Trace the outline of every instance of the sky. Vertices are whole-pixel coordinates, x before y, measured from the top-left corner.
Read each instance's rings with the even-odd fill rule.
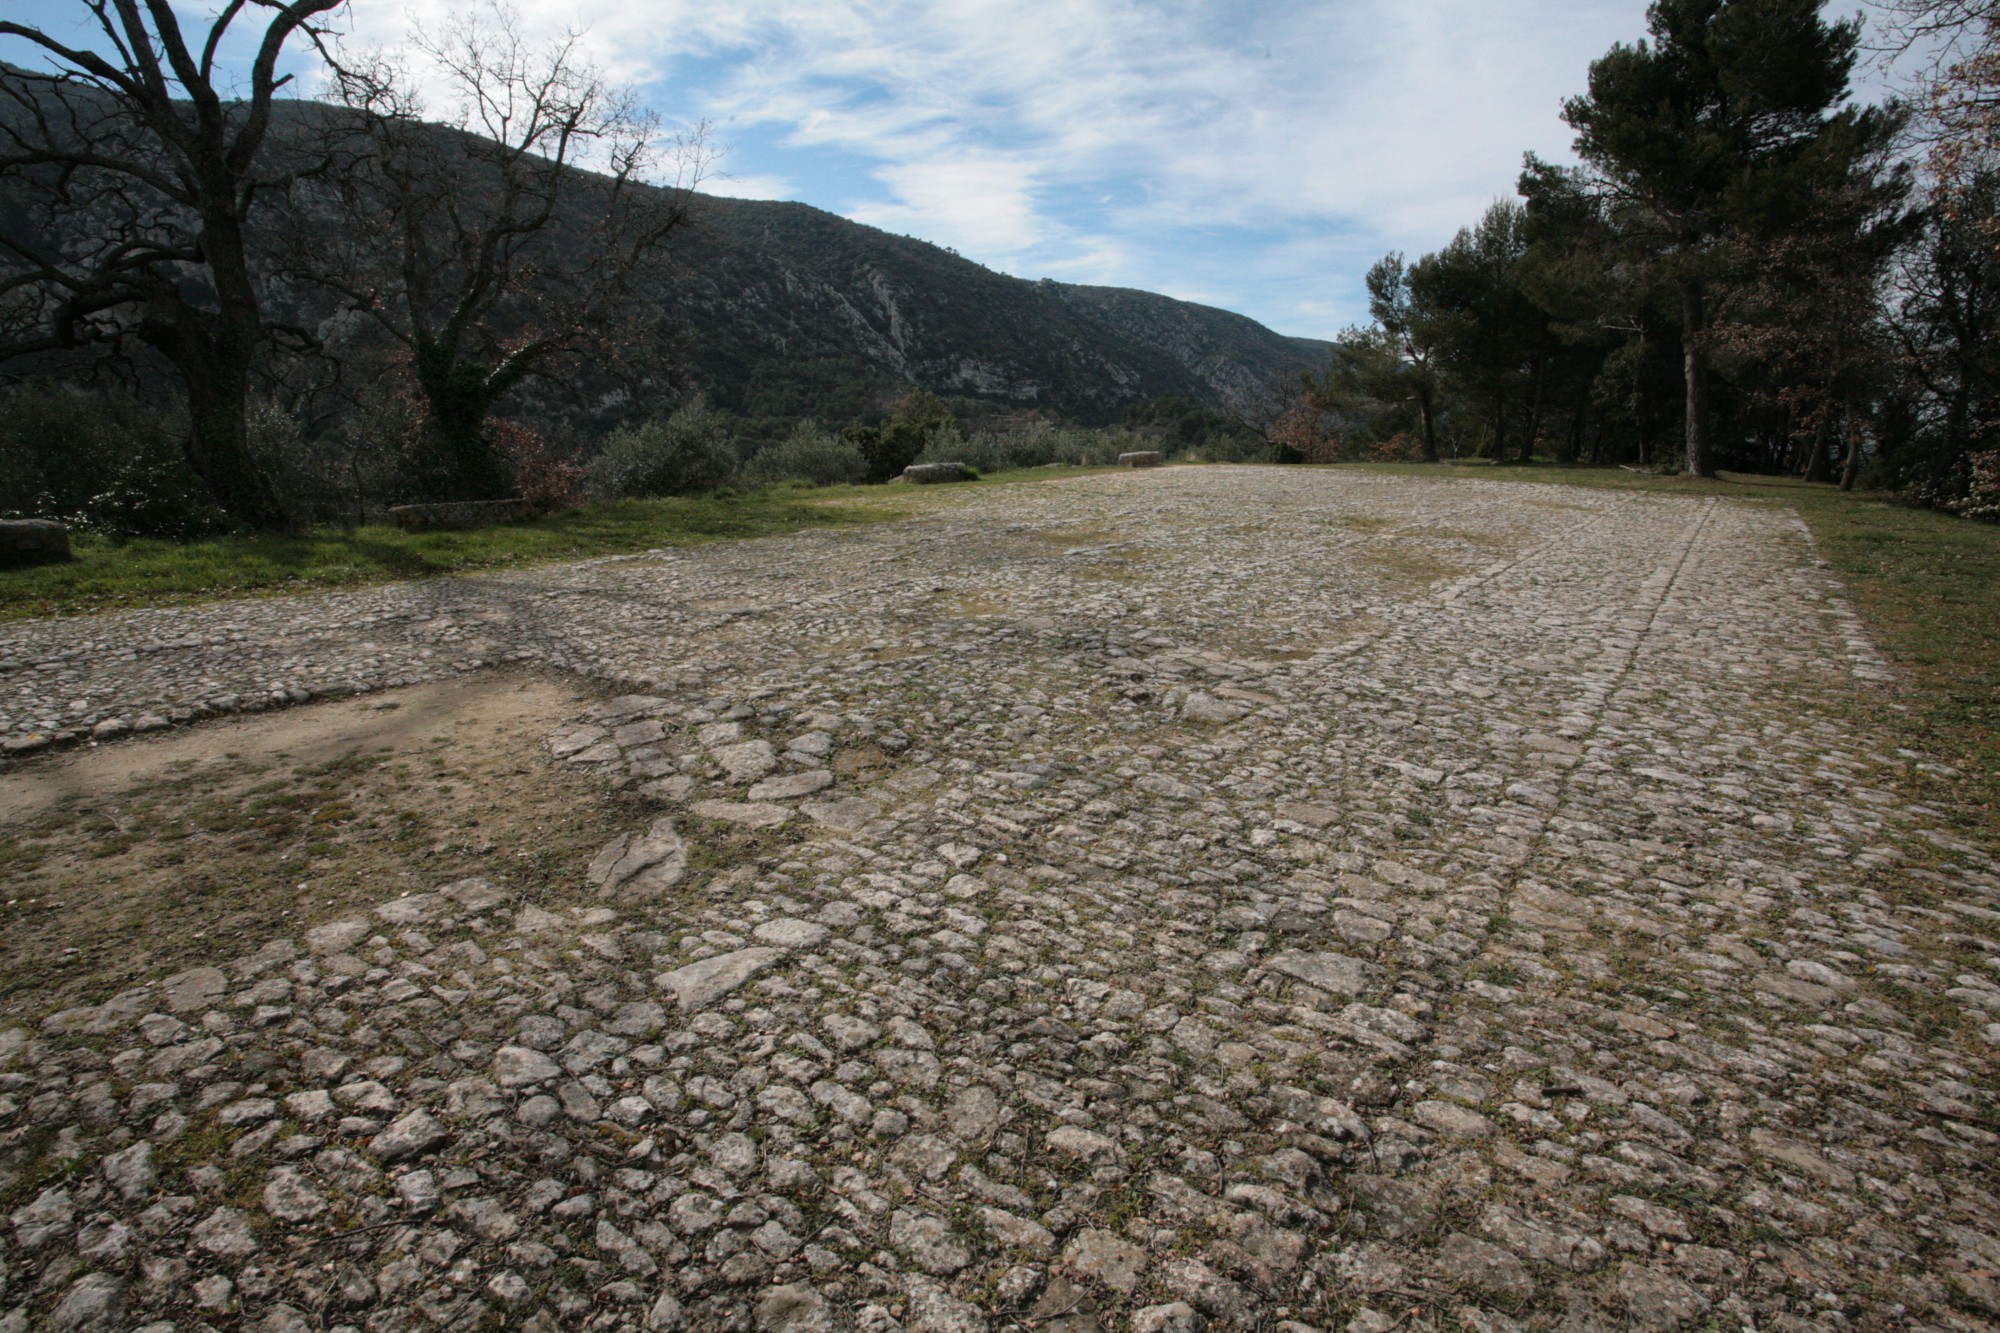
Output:
[[[1284,333],[1325,338],[1366,319],[1362,274],[1384,252],[1434,250],[1514,187],[1524,150],[1568,162],[1571,133],[1559,117],[1563,98],[1583,91],[1588,63],[1615,43],[1643,37],[1645,0],[1543,0],[1533,5],[1468,0],[1001,0],[511,0],[531,35],[580,31],[587,54],[674,127],[705,123],[716,155],[702,189],[736,197],[798,200],[866,224],[944,245],[990,268],[1019,276],[1141,288],[1242,312]],[[346,20],[354,42],[397,47],[412,21],[438,26],[467,0],[353,0]],[[0,0],[7,15],[75,33],[81,0]],[[176,3],[190,25],[213,11],[208,3]]]

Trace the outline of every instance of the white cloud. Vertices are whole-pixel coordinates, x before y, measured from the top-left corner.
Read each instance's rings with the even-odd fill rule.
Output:
[[[981,254],[1015,256],[1030,252],[1049,238],[1052,225],[1037,205],[1033,192],[1034,168],[1011,155],[970,153],[955,156],[942,153],[914,161],[892,163],[872,173],[888,190],[894,203],[858,202],[847,210],[853,219],[890,230],[920,235],[937,243]]]
[[[1200,291],[1237,308],[1255,302],[1266,319],[1288,310],[1319,332],[1359,316],[1358,273],[1385,249],[1432,249],[1512,187],[1524,149],[1561,157],[1571,136],[1558,118],[1562,96],[1581,91],[1588,62],[1614,42],[1644,35],[1644,0],[1554,0],[1528,7],[1477,0],[1318,0],[1220,5],[1197,0],[755,0],[717,7],[686,0],[516,0],[531,31],[586,27],[590,50],[617,75],[642,82],[670,116],[712,119],[735,138],[755,137],[763,156],[740,182],[717,181],[718,191],[764,197],[806,180],[814,202],[876,226],[925,237],[1010,271]],[[384,28],[411,13],[437,23],[449,0],[357,1],[357,23]],[[841,180],[818,179],[784,153],[843,163]]]

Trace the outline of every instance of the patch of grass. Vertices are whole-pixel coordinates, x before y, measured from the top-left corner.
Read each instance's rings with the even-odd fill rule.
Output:
[[[200,769],[134,777],[128,788],[98,790],[88,810],[68,803],[0,831],[0,1026],[74,1002],[95,1001],[156,975],[234,954],[372,906],[401,889],[419,890],[475,874],[485,874],[515,897],[559,911],[580,900],[579,866],[634,819],[629,808],[604,800],[601,779],[534,753],[561,702],[536,700],[517,718],[509,710],[519,683],[498,673],[447,716],[463,718],[461,746],[488,778],[470,789],[411,778],[429,755],[391,747],[414,742],[383,737],[346,753],[281,769],[245,760],[213,760]],[[289,773],[273,791],[272,772]]]
[[[1116,470],[1066,467],[999,472],[967,487],[852,486],[818,489],[792,484],[749,492],[585,506],[538,520],[457,531],[406,532],[385,526],[222,537],[184,544],[152,540],[117,542],[86,532],[73,536],[73,562],[0,572],[0,621],[296,593],[785,534],[810,528],[843,527],[889,521],[999,485],[1034,483]]]
[[[71,563],[0,572],[0,620],[63,615],[360,585],[793,532],[804,528],[846,526],[901,517],[903,496],[875,487],[868,503],[828,503],[842,495],[785,488],[739,495],[633,501],[586,507],[534,521],[459,531],[406,532],[388,527],[229,536],[185,544],[143,540],[115,543],[89,533],[76,536]]]
[[[1976,523],[1909,506],[1878,493],[1842,493],[1830,485],[1808,484],[1793,478],[1726,474],[1714,481],[1629,473],[1617,468],[1472,464],[1346,465],[1371,474],[1554,484],[1687,497],[1714,496],[1789,508],[1805,521],[1822,556],[1841,575],[1880,649],[1904,675],[1903,688],[1856,690],[1852,706],[1886,722],[1908,748],[1924,752],[1959,770],[1957,779],[1915,769],[1910,775],[1911,788],[1954,816],[1957,824],[1981,826],[1988,836],[2000,835],[2000,526]]]

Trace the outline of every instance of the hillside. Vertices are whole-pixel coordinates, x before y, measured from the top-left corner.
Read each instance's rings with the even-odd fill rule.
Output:
[[[752,415],[848,414],[871,389],[898,382],[1087,421],[1114,419],[1127,404],[1173,393],[1240,415],[1261,416],[1276,407],[1282,387],[1298,370],[1323,364],[1328,344],[1284,337],[1243,316],[1146,292],[1031,281],[1000,274],[931,244],[871,228],[803,204],[704,197],[696,211],[698,226],[682,245],[671,302],[687,362],[719,405]]]
[[[636,293],[635,324],[660,340],[658,362],[723,409],[754,417],[817,416],[834,422],[875,410],[905,385],[1093,424],[1115,420],[1131,404],[1173,394],[1244,419],[1272,415],[1298,370],[1323,365],[1328,344],[1283,337],[1240,315],[1144,292],[1031,281],[1000,274],[938,246],[868,227],[803,204],[698,196],[693,227],[677,236],[668,275],[650,281]],[[585,366],[571,388],[523,385],[512,410],[539,419],[562,418],[590,433],[605,423],[577,407],[583,400],[617,401],[610,383]],[[294,151],[307,163],[326,140],[331,108],[312,102],[281,102],[274,155]],[[270,313],[306,328],[330,319],[334,308],[308,285],[279,281],[269,288]],[[0,180],[0,235],[37,245],[37,228]],[[338,218],[307,207],[302,229],[340,227]],[[19,105],[0,100],[0,126],[28,113]],[[342,350],[345,357],[374,356],[365,339]],[[70,248],[88,249],[94,238],[72,234]],[[281,269],[284,257],[267,250],[266,264]],[[253,245],[278,243],[261,230]],[[437,128],[448,142],[459,132]]]

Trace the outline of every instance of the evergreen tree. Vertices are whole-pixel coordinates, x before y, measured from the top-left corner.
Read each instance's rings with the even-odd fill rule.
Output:
[[[1826,23],[1818,0],[1658,0],[1647,11],[1651,41],[1617,46],[1590,66],[1588,94],[1566,101],[1563,118],[1578,131],[1576,149],[1620,203],[1652,233],[1653,247],[1677,294],[1685,390],[1685,439],[1688,470],[1712,477],[1715,466],[1710,427],[1709,302],[1719,242],[1736,227],[1768,225],[1782,183],[1827,129],[1847,90],[1859,32],[1858,22]]]
[[[1487,404],[1490,411],[1492,451],[1497,461],[1507,462],[1509,413],[1528,403],[1528,424],[1521,457],[1533,455],[1536,395],[1550,339],[1547,322],[1519,285],[1519,266],[1526,253],[1525,212],[1517,202],[1497,201],[1474,227],[1463,229],[1440,251],[1424,257],[1409,272],[1412,303],[1426,312],[1427,328],[1436,341],[1441,364],[1468,394]]]
[[[1366,276],[1370,312],[1399,365],[1399,397],[1407,398],[1418,409],[1424,460],[1433,463],[1440,461],[1437,433],[1439,333],[1431,311],[1418,303],[1411,290],[1408,271],[1401,253],[1392,253],[1373,265]]]

